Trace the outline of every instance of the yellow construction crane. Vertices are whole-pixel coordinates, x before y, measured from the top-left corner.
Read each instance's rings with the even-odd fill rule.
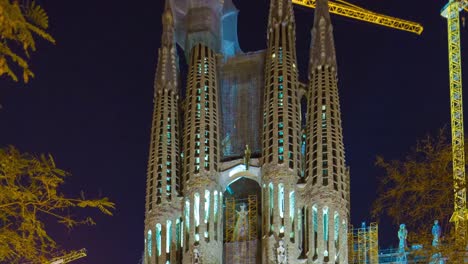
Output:
[[[77,251],[73,251],[69,253],[59,257],[57,257],[51,260],[49,264],[62,264],[69,263],[73,261],[87,256],[86,249],[85,250],[84,248]]]
[[[341,0],[335,1],[329,1],[329,9],[330,13],[339,15],[367,22],[400,30],[411,32],[420,35],[423,30],[423,26],[418,23],[397,18],[373,12]],[[316,0],[292,0],[293,3],[299,5],[311,8],[316,8]]]
[[[451,122],[452,146],[453,172],[454,188],[454,212],[450,220],[455,223],[456,242],[464,248],[467,244],[467,227],[468,213],[466,201],[466,190],[464,140],[463,116],[462,97],[462,82],[460,32],[460,13],[468,7],[468,0],[449,0],[448,4],[441,10],[441,15],[447,19],[448,27],[449,66],[450,86]]]

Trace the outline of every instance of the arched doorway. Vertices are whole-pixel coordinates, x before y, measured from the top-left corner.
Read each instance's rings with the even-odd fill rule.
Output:
[[[227,186],[224,195],[224,256],[224,264],[261,264],[261,259],[261,204],[261,188],[258,182],[250,178],[237,175]]]

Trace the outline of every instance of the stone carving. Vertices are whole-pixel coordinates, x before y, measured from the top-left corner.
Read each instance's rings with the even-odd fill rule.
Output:
[[[196,247],[193,251],[193,263],[196,264],[200,264],[201,262],[200,253],[198,249]]]
[[[249,170],[250,159],[251,155],[251,151],[248,144],[247,146],[246,144],[246,148],[244,152],[245,156],[244,157],[244,163],[247,171],[248,170]]]
[[[399,247],[400,251],[404,251],[407,246],[407,242],[406,241],[408,232],[405,226],[405,224],[400,224],[400,228],[398,232],[399,243]]]
[[[284,247],[284,242],[283,240],[279,240],[279,245],[277,249],[277,263],[280,264],[285,264],[287,263],[286,258],[286,251]]]
[[[248,211],[245,210],[246,206],[243,204],[241,205],[240,206],[241,210],[237,212],[237,221],[235,226],[234,235],[234,241],[246,241],[248,237]]]
[[[437,246],[439,245],[439,241],[441,234],[441,229],[438,223],[438,220],[435,220],[432,229],[432,233],[433,237],[432,246],[436,247]]]

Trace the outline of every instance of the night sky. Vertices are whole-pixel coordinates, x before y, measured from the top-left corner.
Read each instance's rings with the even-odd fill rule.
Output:
[[[77,197],[82,189],[90,196],[101,195],[110,197],[117,205],[115,216],[110,217],[95,213],[98,226],[77,228],[70,232],[62,228],[53,227],[52,231],[62,246],[68,249],[88,248],[89,257],[75,263],[101,264],[106,263],[121,264],[138,263],[143,251],[143,234],[146,166],[149,146],[153,88],[157,49],[160,45],[162,0],[125,1],[119,0],[77,1],[41,0],[40,4],[46,9],[50,17],[50,33],[58,40],[55,46],[40,40],[37,53],[33,54],[31,65],[37,77],[28,84],[15,83],[2,77],[0,86],[0,146],[13,145],[23,151],[53,154],[59,167],[72,172],[63,191]],[[421,36],[332,15],[334,27],[345,146],[347,163],[351,168],[351,205],[352,223],[358,226],[363,219],[369,221],[370,206],[376,195],[377,178],[382,172],[373,165],[377,154],[392,159],[404,156],[418,139],[450,123],[446,21],[438,14],[445,1],[409,0],[353,0],[353,4],[378,12],[422,23],[426,28]],[[266,48],[266,33],[268,0],[234,0],[239,10],[239,36],[241,48],[245,51],[253,51]],[[306,81],[311,27],[313,20],[313,10],[296,7],[297,35],[297,51],[302,81]],[[396,245],[396,227],[385,221],[381,223],[381,246]],[[462,35],[466,50],[463,58],[467,61],[468,30],[464,29]],[[468,65],[464,63],[464,79],[468,80]]]

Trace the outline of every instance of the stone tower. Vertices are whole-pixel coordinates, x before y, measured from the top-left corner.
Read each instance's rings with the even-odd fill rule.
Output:
[[[277,263],[277,249],[281,240],[285,248],[286,263],[298,257],[295,236],[295,207],[296,184],[299,180],[301,166],[300,141],[301,133],[299,89],[295,42],[295,22],[292,4],[291,0],[271,0],[267,33],[267,48],[265,56],[265,82],[263,116],[263,158],[262,175],[264,198],[262,213],[264,219],[262,248],[265,263]]]
[[[147,187],[145,228],[147,251],[146,258],[154,260],[147,263],[164,263],[168,261],[172,263],[181,263],[181,234],[178,230],[182,229],[182,221],[181,216],[182,212],[180,199],[181,189],[181,181],[179,143],[179,100],[178,61],[176,50],[174,18],[170,2],[166,2],[162,20],[163,27],[162,42],[158,54],[158,60],[154,88],[154,108],[152,120],[151,140],[147,176]]]
[[[348,263],[346,234],[349,216],[349,172],[345,165],[337,82],[337,68],[332,28],[326,0],[317,0],[310,55],[308,84],[300,83],[296,54],[296,37],[293,7],[290,0],[270,0],[266,49],[247,53],[241,50],[237,37],[237,10],[231,0],[165,0],[161,46],[159,50],[154,88],[154,105],[148,166],[145,227],[145,264],[210,264],[233,263],[232,259],[248,259],[251,264],[292,263]],[[236,252],[236,225],[243,221],[242,233],[250,246]],[[187,63],[185,72],[179,72],[178,46]],[[252,213],[243,215],[249,219],[239,219],[240,205]],[[301,101],[307,101],[307,112],[302,114]],[[185,77],[187,82],[179,82],[179,75]]]
[[[183,172],[184,176],[184,216],[185,228],[184,263],[202,263],[211,264],[222,263],[222,210],[221,189],[219,185],[219,162],[220,158],[219,137],[219,112],[218,93],[219,85],[217,69],[217,55],[220,51],[221,33],[220,21],[222,6],[218,1],[210,0],[206,1],[193,1],[189,3],[186,19],[186,39],[185,51],[188,63],[187,85],[185,99],[183,138],[184,150]]]
[[[307,215],[311,215],[307,223],[307,239],[304,250],[305,250],[308,261],[347,263],[347,228],[349,216],[348,206],[349,202],[348,188],[349,182],[349,175],[345,166],[345,161],[341,121],[341,116],[337,83],[337,67],[332,26],[329,13],[327,0],[318,0],[315,13],[309,64],[308,110],[306,156],[304,197]]]

